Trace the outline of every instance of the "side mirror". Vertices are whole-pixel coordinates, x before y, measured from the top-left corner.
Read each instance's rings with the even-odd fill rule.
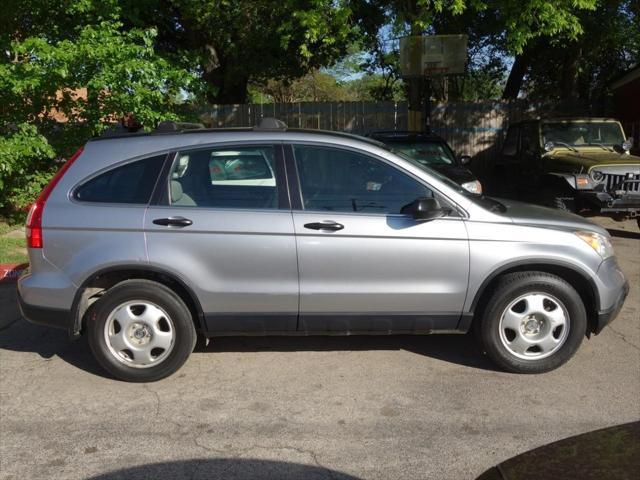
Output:
[[[417,199],[411,203],[402,207],[401,212],[403,214],[410,214],[415,220],[424,221],[442,217],[448,214],[448,210],[442,208],[438,201],[434,198],[423,197]]]
[[[462,154],[459,158],[461,164],[463,165],[467,165],[471,163],[472,158],[470,155],[466,154]]]
[[[554,142],[550,141],[547,141],[544,145],[544,150],[547,152],[551,152],[555,147]]]
[[[634,141],[633,137],[630,137],[622,143],[622,148],[624,152],[629,152],[631,149],[633,145],[633,141]]]

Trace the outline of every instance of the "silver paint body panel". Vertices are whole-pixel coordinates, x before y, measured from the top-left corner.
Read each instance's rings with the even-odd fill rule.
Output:
[[[374,332],[454,330],[461,315],[470,314],[479,289],[495,272],[514,264],[552,263],[566,265],[585,276],[594,286],[601,311],[612,308],[626,282],[614,258],[605,262],[573,232],[580,229],[607,234],[603,229],[580,217],[548,209],[505,201],[507,212],[488,211],[434,176],[388,151],[355,138],[316,133],[239,131],[119,138],[90,142],[53,191],[43,212],[44,250],[30,250],[31,272],[20,279],[18,287],[25,303],[71,311],[78,288],[96,272],[121,265],[147,266],[177,276],[196,296],[206,317],[211,318],[211,330],[247,332]],[[249,210],[80,203],[71,199],[72,188],[97,173],[134,159],[190,147],[253,143],[314,143],[353,149],[381,158],[417,178],[457,207],[461,215],[419,223],[406,216],[275,210]],[[182,229],[153,225],[154,218],[178,215],[193,219],[193,225]],[[307,230],[303,224],[331,219],[345,225],[342,231],[333,232]],[[244,316],[247,320],[234,331],[234,316]],[[348,320],[359,316],[363,321]]]

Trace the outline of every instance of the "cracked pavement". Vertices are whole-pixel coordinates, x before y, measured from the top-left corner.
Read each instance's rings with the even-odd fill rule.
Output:
[[[640,419],[640,235],[634,222],[615,223],[605,219],[597,220],[612,229],[617,256],[631,284],[631,293],[618,319],[598,336],[585,341],[574,359],[557,371],[535,376],[515,375],[496,371],[478,352],[471,336],[435,335],[427,337],[219,338],[195,352],[187,363],[175,376],[153,384],[128,384],[108,378],[92,358],[85,341],[68,342],[64,332],[37,327],[20,320],[0,332],[0,479],[238,479],[261,478],[286,479],[473,479],[489,467],[525,451],[564,437]]]

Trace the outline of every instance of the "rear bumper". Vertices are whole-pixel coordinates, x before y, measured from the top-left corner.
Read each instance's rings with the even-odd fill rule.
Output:
[[[22,316],[27,320],[32,323],[45,326],[68,330],[70,326],[71,312],[67,310],[30,305],[24,302],[19,290],[18,291],[17,296],[19,309]]]

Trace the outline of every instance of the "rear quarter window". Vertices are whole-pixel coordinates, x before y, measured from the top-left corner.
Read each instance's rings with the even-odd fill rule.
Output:
[[[76,188],[73,196],[76,200],[86,202],[133,204],[147,204],[150,200],[151,195],[166,156],[160,155],[136,161],[114,168],[91,179]]]

